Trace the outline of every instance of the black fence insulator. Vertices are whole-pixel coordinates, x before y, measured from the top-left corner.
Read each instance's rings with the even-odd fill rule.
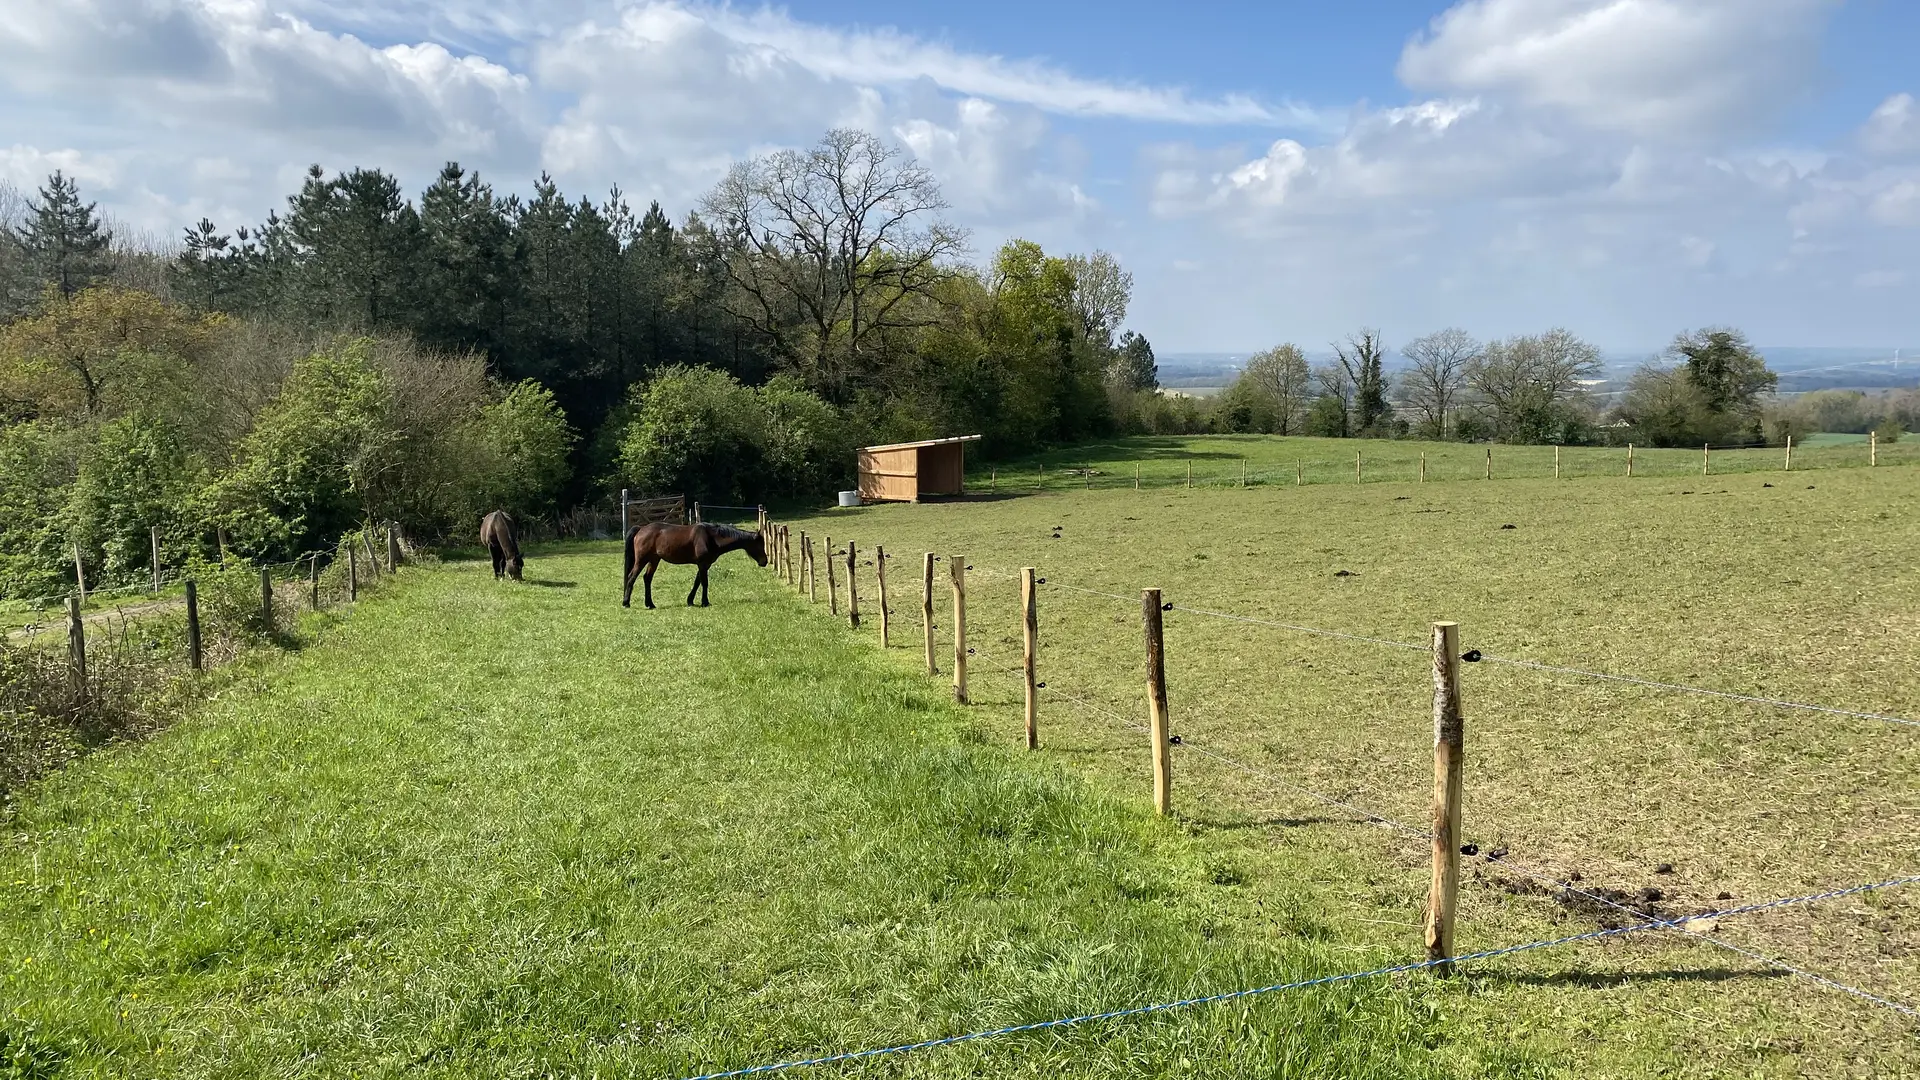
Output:
[[[1174,609],[1174,604],[1171,602],[1164,602],[1161,606],[1161,611],[1170,611]]]
[[[1171,735],[1168,742],[1172,745],[1182,745],[1182,737],[1178,735]]]
[[[1466,662],[1472,663],[1481,661],[1484,657],[1478,649],[1468,651],[1462,655],[1461,659]]]
[[[1043,689],[1048,685],[1044,682],[1038,682],[1035,684],[1037,689]]]

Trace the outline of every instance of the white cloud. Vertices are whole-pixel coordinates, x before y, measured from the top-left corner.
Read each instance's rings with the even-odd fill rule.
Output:
[[[1920,107],[1911,93],[1898,93],[1887,98],[1872,114],[1860,132],[1860,141],[1867,152],[1880,157],[1894,158],[1912,155],[1920,157]]]
[[[1717,136],[1750,128],[1804,89],[1818,55],[1819,30],[1835,0],[1464,0],[1434,19],[1426,31],[1406,44],[1397,75],[1413,89],[1454,94],[1495,94],[1520,105],[1552,110],[1585,125],[1650,138]]]

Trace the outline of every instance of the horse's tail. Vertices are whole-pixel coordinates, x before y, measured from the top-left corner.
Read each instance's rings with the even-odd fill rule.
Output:
[[[639,527],[632,527],[625,532],[623,540],[623,584],[632,579],[634,563],[634,538],[639,530]]]

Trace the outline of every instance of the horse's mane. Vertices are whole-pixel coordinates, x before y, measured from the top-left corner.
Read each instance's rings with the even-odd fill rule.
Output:
[[[752,539],[758,535],[757,533],[740,529],[730,525],[714,523],[710,523],[709,527],[723,536],[731,539],[748,540]]]

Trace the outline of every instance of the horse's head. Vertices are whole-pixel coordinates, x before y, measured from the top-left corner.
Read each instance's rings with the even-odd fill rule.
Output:
[[[768,563],[768,559],[764,534],[755,532],[745,549],[756,561],[759,565],[765,567]]]
[[[507,571],[512,580],[521,582],[524,558],[517,553],[508,560]]]

